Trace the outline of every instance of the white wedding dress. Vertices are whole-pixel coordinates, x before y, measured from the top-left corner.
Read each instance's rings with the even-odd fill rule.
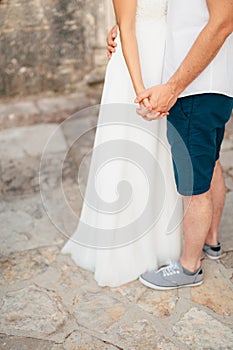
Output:
[[[62,253],[69,253],[77,265],[94,272],[94,277],[98,285],[116,287],[136,279],[146,270],[155,269],[173,259],[177,260],[180,256],[182,245],[182,218],[183,212],[182,201],[176,190],[174,179],[170,149],[166,136],[166,119],[149,122],[136,115],[135,94],[123,55],[119,35],[116,40],[118,45],[116,52],[108,63],[89,174],[79,224],[75,232],[62,249]],[[139,0],[136,18],[136,29],[142,73],[145,86],[149,87],[161,83],[165,48],[167,0]]]

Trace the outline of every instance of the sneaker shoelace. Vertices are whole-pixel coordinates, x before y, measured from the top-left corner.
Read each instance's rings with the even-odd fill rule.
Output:
[[[180,269],[178,264],[173,262],[172,262],[166,267],[162,268],[162,272],[164,277],[171,276],[177,274],[181,273],[180,272]]]

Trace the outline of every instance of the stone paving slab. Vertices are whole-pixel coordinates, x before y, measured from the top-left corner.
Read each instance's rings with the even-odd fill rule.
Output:
[[[45,247],[28,250],[27,252],[23,251],[12,254],[4,259],[2,258],[0,263],[1,265],[1,270],[0,285],[12,285],[18,282],[26,281],[45,273],[49,268],[54,261],[55,261],[56,257],[59,252],[59,248],[55,246],[48,246],[50,247]]]
[[[204,311],[194,307],[189,310],[173,328],[174,329],[175,337],[188,346],[189,349],[196,350],[231,350],[233,341],[233,332],[229,327],[225,326],[215,319],[209,315]]]
[[[32,350],[30,349],[37,350],[50,350],[54,349],[55,350],[55,348],[53,348],[54,342],[47,341],[33,338],[25,337],[8,336],[4,334],[0,334],[0,349],[9,350]]]
[[[225,138],[232,140],[233,140],[233,136],[232,138],[233,132],[233,115],[228,122],[226,126],[226,131]]]
[[[85,109],[77,113],[69,119],[62,123],[61,126],[63,132],[67,142],[69,146],[73,145],[74,141],[78,141],[76,137],[80,135],[83,136],[81,144],[82,146],[91,147],[93,146],[93,134],[95,134],[97,122],[98,112],[99,109],[98,106],[93,106],[95,107]],[[92,132],[91,138],[85,134]]]
[[[82,109],[89,106],[90,101],[87,97],[85,93],[74,93],[66,96],[59,96],[43,98],[37,100],[36,104],[38,107],[41,114],[44,115],[44,114],[49,115],[56,113],[60,111],[65,111],[70,112],[75,111],[78,109]]]
[[[233,217],[232,213],[233,203],[233,192],[231,192],[227,194],[225,206],[220,226],[220,232],[219,230],[220,235],[219,237],[223,244],[223,248],[225,251],[229,251],[233,250]]]
[[[51,136],[58,128],[58,124],[42,124],[40,125],[10,129],[6,129],[0,133],[0,142],[1,146],[0,151],[0,159],[16,159],[28,156],[34,157],[42,154],[44,149],[47,142]],[[50,153],[56,153],[64,151],[64,153],[67,149],[67,145],[62,132],[58,129],[56,137],[56,143],[53,143],[52,147],[49,148]]]
[[[8,103],[4,103],[0,104],[0,113],[1,119],[8,117],[10,120],[15,119],[16,115],[20,116],[21,115],[28,116],[26,117],[31,117],[34,115],[39,114],[39,110],[35,103],[34,103],[30,101],[24,101],[12,102],[12,101]]]
[[[112,342],[118,346],[123,349],[132,350],[137,349],[144,350],[159,349],[163,350],[167,349],[172,350],[178,350],[179,348],[174,342],[165,337],[160,335],[160,329],[157,329],[154,323],[150,321],[140,309],[134,308],[130,308],[120,320],[107,330],[107,339],[111,339]]]
[[[0,160],[0,167],[2,170],[0,174],[0,185],[1,183],[0,191],[6,199],[15,196],[22,196],[31,195],[38,192],[42,189],[43,191],[47,190],[51,192],[52,190],[56,189],[61,182],[64,183],[73,182],[74,183],[76,175],[76,170],[74,162],[64,153],[59,152],[55,154],[50,153],[42,164],[40,156],[36,157],[25,157],[13,160]]]
[[[226,186],[228,192],[232,192],[233,190],[233,116],[227,124],[224,142],[223,142],[221,154],[220,158],[222,166],[223,166],[225,180]]]
[[[222,152],[220,160],[221,160],[221,163],[224,170],[228,170],[228,169],[233,167],[233,150],[231,149],[229,150],[225,150],[227,151]]]
[[[41,201],[40,195],[36,194],[34,198],[29,197],[23,198],[18,198],[8,202],[1,203],[0,220],[1,244],[0,252],[2,256],[7,256],[10,254],[31,249],[45,246],[62,244],[65,241],[63,237],[50,221],[43,208]]]
[[[11,128],[26,126],[45,123],[60,123],[76,112],[90,106],[98,104],[102,89],[101,87],[97,89],[87,89],[85,85],[79,88],[83,91],[77,91],[76,93],[65,95],[55,95],[44,97],[32,97],[27,99],[21,100],[0,101],[0,130]]]
[[[75,317],[78,321],[79,324],[95,332],[104,332],[124,315],[128,306],[117,299],[107,294],[99,293],[91,293],[86,292],[85,294],[79,295],[74,299],[73,306],[73,310]],[[90,314],[93,316],[90,318]]]
[[[222,147],[222,152],[228,151],[233,149],[233,141],[230,139],[226,138],[223,140]]]
[[[233,269],[233,251],[230,251],[226,256],[221,259],[222,264],[228,269]]]
[[[118,347],[113,346],[115,345],[110,344],[109,345],[107,341],[103,341],[87,333],[83,330],[82,331],[78,331],[76,330],[68,336],[63,345],[63,349],[65,350],[69,350],[73,349],[82,350],[86,349],[91,350],[116,350],[120,348]]]
[[[204,271],[205,275],[205,283],[198,288],[191,289],[191,299],[197,304],[202,305],[208,308],[213,311],[217,314],[223,316],[229,316],[233,315],[233,292],[232,287],[229,280],[224,278],[221,270],[221,265],[222,264],[206,260],[203,264]]]
[[[178,298],[178,294],[176,289],[176,291],[166,291],[163,293],[158,292],[160,291],[153,291],[153,298],[151,298],[151,292],[148,288],[143,295],[138,299],[137,304],[139,307],[157,317],[160,318],[169,316],[175,311]]]
[[[67,317],[67,313],[63,306],[59,296],[54,292],[31,285],[31,286],[20,289],[16,291],[10,291],[2,298],[1,305],[1,315],[0,326],[3,332],[10,332],[16,330],[18,330],[33,334],[43,334],[50,335],[60,328],[64,323]]]

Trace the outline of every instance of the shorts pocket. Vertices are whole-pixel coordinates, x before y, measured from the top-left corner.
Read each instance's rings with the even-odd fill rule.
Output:
[[[192,115],[193,111],[194,97],[195,96],[188,96],[186,97],[180,98],[180,107],[184,115],[189,119]]]

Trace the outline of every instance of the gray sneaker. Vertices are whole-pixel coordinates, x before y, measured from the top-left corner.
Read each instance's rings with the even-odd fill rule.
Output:
[[[203,251],[207,257],[213,260],[215,260],[220,259],[223,255],[221,244],[219,241],[217,245],[210,245],[205,243],[203,249]]]
[[[201,267],[197,270],[195,274],[188,274],[184,272],[184,269],[179,262],[172,262],[167,266],[163,267],[156,271],[149,271],[142,274],[139,278],[140,282],[142,282],[146,286],[158,290],[166,290],[179,288],[184,287],[188,287],[201,285],[203,282],[203,272]]]

